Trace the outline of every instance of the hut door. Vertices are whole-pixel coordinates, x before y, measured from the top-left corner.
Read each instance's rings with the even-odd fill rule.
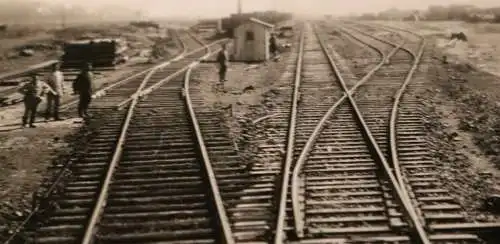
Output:
[[[244,50],[244,55],[243,55],[245,60],[249,60],[249,61],[253,60],[254,56],[254,46],[255,36],[253,31],[249,30],[246,33],[245,37]]]

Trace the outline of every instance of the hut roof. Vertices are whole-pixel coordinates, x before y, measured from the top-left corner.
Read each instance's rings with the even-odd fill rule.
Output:
[[[260,20],[252,17],[253,18],[248,19],[251,21],[255,23],[260,24],[264,26],[269,28],[273,28],[275,26],[271,24]]]

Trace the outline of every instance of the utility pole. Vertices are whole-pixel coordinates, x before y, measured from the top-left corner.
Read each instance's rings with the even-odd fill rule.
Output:
[[[62,21],[61,26],[62,24],[62,29],[66,29],[66,19],[67,11],[73,7],[71,6],[73,5],[65,3],[67,4],[64,4],[62,12]]]
[[[66,8],[64,8],[62,14],[62,23],[61,23],[63,31],[65,28],[66,30]]]
[[[242,13],[242,0],[237,0],[237,10],[239,15],[243,14]]]

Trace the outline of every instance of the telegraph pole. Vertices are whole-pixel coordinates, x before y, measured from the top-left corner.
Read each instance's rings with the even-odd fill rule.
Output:
[[[66,29],[66,19],[67,11],[73,7],[71,6],[73,5],[65,3],[67,4],[64,4],[62,12],[62,29]]]
[[[66,8],[64,8],[62,14],[62,21],[61,25],[63,30],[66,29]]]

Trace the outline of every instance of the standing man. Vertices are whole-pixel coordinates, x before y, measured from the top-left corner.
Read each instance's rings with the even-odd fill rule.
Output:
[[[85,118],[89,116],[87,111],[90,104],[92,98],[93,86],[93,75],[91,71],[91,63],[86,63],[83,67],[81,71],[75,80],[73,84],[73,88],[74,92],[79,94],[79,98],[78,113],[81,118]]]
[[[272,33],[270,39],[270,46],[269,46],[271,54],[274,56],[272,57],[276,57],[277,53],[277,41],[274,33]]]
[[[60,70],[60,63],[55,63],[52,67],[52,72],[49,77],[48,84],[57,94],[47,93],[47,105],[45,119],[48,120],[50,119],[52,111],[53,109],[53,115],[55,120],[62,120],[59,116],[59,108],[61,100],[64,94],[64,78],[63,74]]]
[[[226,78],[226,74],[228,66],[228,54],[226,48],[226,44],[222,44],[222,48],[219,52],[218,56],[217,57],[217,61],[219,65],[219,81],[222,87],[223,89],[224,87],[224,82],[227,81]]]
[[[34,124],[38,105],[42,100],[42,98],[47,90],[54,95],[58,93],[53,90],[47,84],[43,82],[38,80],[37,74],[32,74],[31,81],[23,85],[19,90],[20,93],[24,95],[23,103],[24,101],[25,111],[22,120],[22,126],[26,127],[29,118],[29,125],[32,129],[36,127]]]

